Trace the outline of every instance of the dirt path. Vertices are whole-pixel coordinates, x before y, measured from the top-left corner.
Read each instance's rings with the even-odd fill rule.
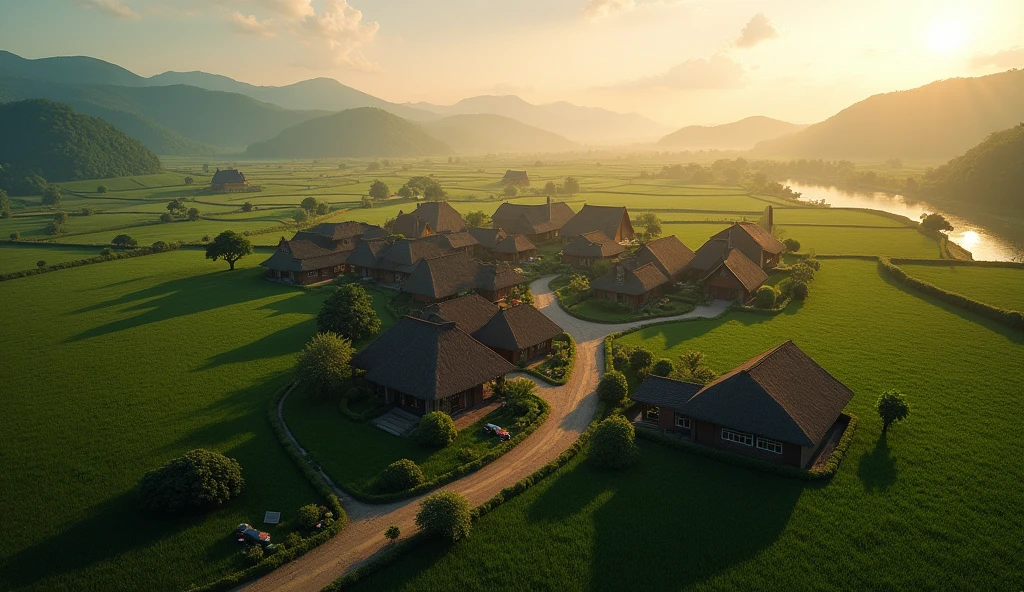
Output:
[[[531,286],[535,299],[535,306],[566,330],[577,341],[577,358],[570,382],[562,387],[553,387],[538,380],[538,393],[551,404],[551,415],[534,433],[506,454],[480,470],[439,489],[459,491],[475,506],[487,501],[505,487],[529,475],[558,456],[574,442],[590,423],[597,407],[596,386],[604,367],[603,339],[608,334],[652,322],[648,321],[612,325],[587,322],[568,315],[557,303],[548,285],[553,275],[536,280]],[[339,492],[339,497],[351,521],[337,536],[298,559],[286,564],[262,578],[240,588],[253,592],[272,591],[317,591],[364,562],[386,546],[384,532],[392,523],[400,527],[404,537],[415,532],[414,518],[422,496],[389,504],[375,505],[362,503]],[[659,322],[683,318],[716,316],[725,310],[727,303],[716,301],[712,306],[699,308],[679,317],[655,319]]]

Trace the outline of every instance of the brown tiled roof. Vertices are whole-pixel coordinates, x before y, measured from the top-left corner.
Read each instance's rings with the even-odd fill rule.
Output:
[[[407,316],[402,319],[352,359],[352,365],[366,371],[366,380],[424,400],[437,400],[470,389],[514,370],[514,366],[463,331],[457,328],[456,323],[436,323]]]
[[[703,244],[695,253],[694,258],[686,265],[687,269],[703,272],[709,271],[712,267],[716,267],[721,260],[728,246],[727,240],[712,238]]]
[[[564,247],[561,252],[565,255],[580,257],[597,258],[604,258],[613,257],[620,254],[625,251],[624,247],[620,245],[600,231],[592,231],[578,236],[571,242]]]
[[[497,228],[504,228],[508,233],[538,234],[560,230],[568,220],[574,216],[572,209],[566,204],[561,202],[532,205],[505,203],[500,205],[492,216],[493,226]]]
[[[605,291],[633,295],[642,295],[657,287],[670,281],[657,267],[650,263],[645,263],[634,268],[624,265],[615,265],[607,273],[591,282],[592,288]],[[620,267],[623,282],[619,284],[618,277]]]
[[[406,239],[397,241],[392,245],[380,253],[377,259],[377,268],[411,273],[417,264],[423,260],[440,257],[447,252],[436,244],[430,241],[421,239],[417,240]]]
[[[522,284],[527,281],[525,275],[514,269],[506,263],[498,263],[500,264],[480,265],[477,272],[476,283],[477,289],[492,291],[497,291],[506,288]]]
[[[659,376],[649,375],[630,397],[634,401],[660,407],[665,407],[675,410],[681,409],[683,404],[699,391],[703,387],[699,384],[695,384]]]
[[[211,185],[232,184],[237,184],[246,183],[245,175],[236,169],[224,169],[216,171],[211,181]]]
[[[518,183],[524,181],[530,181],[526,170],[514,170],[508,169],[505,173],[501,182],[508,183]]]
[[[674,234],[645,243],[634,255],[638,260],[644,263],[654,263],[662,273],[669,277],[679,274],[695,257],[694,252],[686,247]]]
[[[434,232],[438,233],[457,232],[461,232],[467,229],[466,225],[460,214],[446,201],[439,202],[421,202],[411,214],[419,217],[430,225]]]
[[[713,267],[703,279],[706,279],[718,271],[723,264],[737,278],[747,291],[752,293],[758,289],[768,278],[767,274],[756,264],[748,258],[738,248],[728,249],[726,256],[721,260],[720,264]]]
[[[620,226],[624,219],[627,225],[632,228],[626,207],[604,206],[584,205],[582,209],[571,218],[562,228],[560,234],[566,237],[574,237],[581,234],[597,230],[614,239]]]
[[[745,232],[752,238],[766,251],[773,254],[781,254],[785,249],[785,245],[758,224],[754,222],[744,221],[736,224],[741,230]]]
[[[498,311],[484,326],[473,333],[473,337],[489,347],[512,351],[520,350],[542,343],[564,333],[563,329],[530,304],[521,304]]]
[[[354,243],[343,245],[336,242],[325,236],[308,231],[300,231],[290,240],[282,240],[274,254],[260,265],[269,269],[284,271],[306,271],[326,268],[344,264],[348,256],[354,248]]]
[[[392,232],[397,235],[401,235],[406,238],[416,239],[435,234],[435,231],[429,223],[424,220],[415,213],[406,214],[400,211],[392,224]]]
[[[679,411],[693,418],[803,446],[816,446],[824,436],[853,396],[853,392],[833,377],[791,341],[787,341],[781,345],[755,357],[709,384],[687,401]]]
[[[442,248],[448,250],[460,249],[477,245],[479,242],[469,231],[434,235],[425,239],[433,242]]]
[[[349,265],[357,266],[367,268],[376,268],[379,255],[389,247],[389,243],[384,240],[376,240],[363,241],[358,243],[353,251],[348,256],[345,262]]]
[[[420,261],[411,272],[408,278],[402,286],[401,291],[413,294],[417,294],[433,300],[446,298],[476,287],[476,278],[480,264],[471,258],[464,252],[457,252]]]
[[[493,252],[510,254],[515,253],[521,253],[533,250],[537,247],[522,234],[515,234],[507,237],[497,244],[492,250]]]
[[[499,228],[487,229],[489,228],[470,228],[468,231],[481,246],[491,250],[502,240],[508,235],[503,229]]]
[[[437,303],[427,307],[422,312],[422,318],[436,322],[455,322],[459,329],[471,334],[484,326],[499,311],[499,307],[475,293]]]

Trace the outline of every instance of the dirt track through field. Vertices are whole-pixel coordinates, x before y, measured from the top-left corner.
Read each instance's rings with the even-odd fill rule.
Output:
[[[603,338],[611,333],[653,322],[648,321],[620,324],[600,324],[581,320],[567,314],[557,303],[548,285],[553,275],[535,281],[531,286],[537,307],[575,339],[577,344],[577,358],[570,382],[562,387],[553,387],[538,380],[538,392],[551,406],[551,412],[544,424],[508,453],[481,469],[441,488],[462,493],[475,506],[487,501],[504,488],[531,474],[557,457],[572,444],[591,422],[597,407],[596,387],[604,368]],[[263,577],[239,588],[252,592],[275,591],[318,591],[388,546],[383,533],[392,524],[398,525],[405,537],[415,532],[414,519],[422,496],[388,504],[375,505],[358,502],[339,491],[338,494],[351,522],[340,533],[319,547]],[[728,303],[718,301],[681,316],[654,320],[658,322],[682,318],[718,316],[726,309]]]

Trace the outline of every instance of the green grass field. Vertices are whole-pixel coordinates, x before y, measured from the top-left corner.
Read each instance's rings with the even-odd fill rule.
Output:
[[[732,313],[720,319],[653,326],[626,336],[621,342],[649,346],[658,357],[702,350],[716,370],[723,371],[790,338],[857,394],[848,408],[862,421],[837,477],[826,483],[807,483],[754,471],[642,442],[641,465],[622,473],[601,472],[578,460],[481,520],[468,540],[451,547],[427,546],[359,584],[357,590],[528,590],[548,588],[555,581],[562,590],[611,589],[689,590],[956,589],[1019,590],[1022,518],[1024,465],[1015,439],[1024,383],[1018,364],[1024,356],[1024,336],[1012,330],[895,285],[880,276],[872,261],[825,260],[806,301],[775,317]],[[892,387],[909,395],[912,417],[882,440],[880,422],[871,408],[879,392]]]
[[[0,273],[7,273],[32,269],[36,269],[38,261],[43,260],[49,265],[75,260],[89,258],[99,255],[101,249],[97,247],[59,246],[30,244],[4,243],[0,245]]]
[[[886,255],[896,257],[939,258],[939,246],[936,241],[910,228],[873,228],[806,226],[782,226],[779,227],[782,238],[793,238],[800,241],[803,253],[813,249],[817,254],[851,255],[858,254],[875,255]]]
[[[242,259],[236,272],[226,272],[226,264],[205,261],[201,251],[180,251],[87,266],[0,283],[0,338],[5,344],[4,396],[0,400],[0,413],[6,420],[0,439],[4,467],[0,474],[4,505],[4,536],[0,538],[0,590],[175,590],[209,581],[244,565],[230,533],[242,521],[260,525],[265,510],[280,510],[286,521],[299,506],[319,498],[282,449],[267,420],[267,404],[275,392],[289,380],[295,354],[316,331],[312,319],[324,296],[262,281],[256,255]],[[214,448],[240,460],[246,480],[246,493],[223,508],[206,513],[164,519],[142,511],[134,489],[144,473],[195,447]],[[286,532],[287,525],[270,531],[276,536]]]
[[[963,266],[944,266],[900,264],[907,274],[950,291],[955,292],[997,307],[1011,310],[1024,311],[1024,269]]]

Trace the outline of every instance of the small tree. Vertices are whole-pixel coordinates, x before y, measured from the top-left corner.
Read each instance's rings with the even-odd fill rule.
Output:
[[[169,223],[174,222],[174,217],[171,213],[167,212],[161,214],[159,218],[161,222],[165,223]]]
[[[320,520],[320,508],[315,504],[308,504],[299,508],[296,515],[296,523],[299,528],[308,531],[315,529]]]
[[[644,227],[644,237],[649,240],[659,237],[661,235],[662,231],[660,218],[654,212],[645,212],[638,215],[637,220],[638,225]]]
[[[588,448],[588,460],[601,467],[615,469],[623,469],[635,463],[639,457],[639,451],[635,442],[635,430],[632,424],[624,417],[620,415],[614,415],[604,420],[599,423],[590,440]]]
[[[470,504],[464,496],[456,492],[447,490],[430,494],[421,503],[420,509],[415,519],[416,524],[421,530],[429,535],[445,539],[454,542],[469,536],[472,524]]]
[[[330,332],[316,334],[306,345],[300,353],[295,370],[298,379],[304,381],[309,387],[310,393],[316,397],[327,397],[340,395],[348,383],[352,375],[350,363],[354,350],[350,341]]]
[[[307,223],[309,220],[309,213],[304,209],[299,209],[294,215],[294,219],[297,225],[301,225]]]
[[[652,366],[649,373],[654,376],[667,377],[671,375],[675,369],[675,368],[671,360],[667,358],[660,358]]]
[[[382,167],[380,162],[376,161],[367,164],[366,171],[371,172],[379,171]]]
[[[55,207],[53,208],[59,207],[62,201],[62,193],[59,186],[50,184],[46,186],[42,193],[42,204],[48,206]]]
[[[467,226],[477,228],[486,227],[491,221],[490,217],[482,211],[478,210],[476,211],[472,211],[467,213],[464,218]]]
[[[604,374],[600,380],[597,388],[597,392],[600,399],[613,405],[617,405],[623,402],[628,394],[628,383],[625,376],[621,371],[613,370]]]
[[[440,184],[435,181],[435,182],[424,188],[423,195],[425,200],[430,201],[439,201],[444,200],[447,196],[446,191],[442,188]]]
[[[83,207],[80,212],[82,216],[91,216],[95,214],[95,210],[91,208],[87,207]]]
[[[441,448],[448,446],[456,437],[458,433],[453,420],[448,414],[440,411],[436,411],[425,414],[420,419],[416,434],[418,440],[425,445]]]
[[[244,484],[239,463],[218,452],[201,449],[195,449],[155,470],[148,472],[139,484],[139,491],[145,507],[155,511],[174,512],[193,507],[222,505],[242,492]]]
[[[378,485],[381,490],[387,492],[397,492],[411,489],[421,484],[425,481],[424,475],[420,467],[414,461],[407,459],[401,459],[392,463],[382,471],[378,478]]]
[[[19,241],[21,238],[20,232],[16,231],[10,234],[9,237],[11,241]]]
[[[558,188],[556,184],[552,181],[548,181],[543,188],[543,192],[548,196],[556,195],[558,192]]]
[[[503,195],[506,197],[514,197],[518,195],[518,190],[516,186],[512,184],[506,184],[503,191]]]
[[[204,173],[208,173],[209,171],[209,165],[204,163],[202,166],[202,170]]]
[[[802,261],[792,266],[789,274],[791,281],[796,282],[810,283],[813,279],[816,271],[810,265]]]
[[[253,211],[254,207],[252,203],[247,201],[243,204],[241,208],[243,212],[249,212]]]
[[[187,217],[189,221],[198,221],[200,218],[200,211],[194,207],[189,209],[187,213]]]
[[[317,216],[323,216],[330,213],[331,209],[329,204],[321,201],[317,203],[313,213]]]
[[[400,528],[396,525],[392,524],[387,529],[385,534],[386,539],[392,544],[401,536],[401,532]]]
[[[119,234],[112,239],[111,243],[115,246],[124,248],[128,248],[137,246],[138,244],[137,240],[127,234]]]
[[[802,246],[798,240],[791,238],[786,238],[783,242],[787,251],[790,252],[798,252]]]
[[[370,187],[368,192],[369,196],[377,200],[383,200],[388,198],[391,194],[388,186],[380,180],[374,180]]]
[[[111,258],[115,257],[117,253],[111,247],[106,247],[100,250],[100,256],[107,258]]]
[[[38,260],[36,263],[36,264],[38,268],[42,268],[46,267],[47,263],[45,260]]]
[[[938,231],[952,231],[954,227],[950,224],[942,214],[936,213],[923,213],[921,216],[921,227],[927,229]]]
[[[315,210],[317,206],[318,202],[315,197],[310,196],[303,199],[300,203],[300,207],[308,214],[312,214]]]
[[[898,391],[892,390],[887,390],[880,395],[876,403],[876,410],[883,422],[883,434],[886,434],[888,429],[892,423],[906,419],[910,414],[910,407],[904,395]]]
[[[569,195],[573,195],[581,191],[581,184],[576,178],[572,177],[566,177],[566,178],[562,185],[562,192]]]
[[[205,257],[214,261],[222,259],[228,262],[230,270],[234,270],[236,262],[243,257],[252,253],[253,251],[250,241],[244,236],[233,231],[229,230],[221,233],[207,246]]]
[[[788,286],[788,289],[793,299],[802,301],[807,298],[809,291],[807,283],[800,281],[791,281]]]
[[[170,246],[167,242],[163,241],[155,241],[151,246],[151,250],[155,253],[159,253],[164,252],[170,250]]]
[[[179,198],[175,198],[168,203],[166,207],[169,213],[174,216],[182,216],[186,214],[187,207],[183,201]]]
[[[0,188],[0,219],[6,219],[11,218],[12,214],[10,202],[7,192]]]
[[[643,347],[636,347],[630,355],[630,367],[638,374],[639,374],[645,371],[653,364],[654,360],[653,353],[649,350]]]
[[[778,291],[772,286],[764,285],[757,289],[754,301],[755,306],[762,309],[770,309],[774,306],[778,297]]]
[[[397,191],[397,195],[405,199],[410,199],[414,197],[414,191],[410,188],[408,184],[403,184],[401,188]]]
[[[187,187],[193,185],[194,181],[193,177],[187,175],[184,179],[184,183]]]
[[[337,288],[325,301],[317,315],[316,320],[318,330],[322,332],[332,332],[345,337],[353,341],[357,341],[376,334],[381,329],[381,322],[373,308],[372,298],[360,284],[346,284]]]
[[[371,197],[367,195],[362,197],[361,202],[361,207],[365,209],[372,209],[374,206],[374,202]]]

